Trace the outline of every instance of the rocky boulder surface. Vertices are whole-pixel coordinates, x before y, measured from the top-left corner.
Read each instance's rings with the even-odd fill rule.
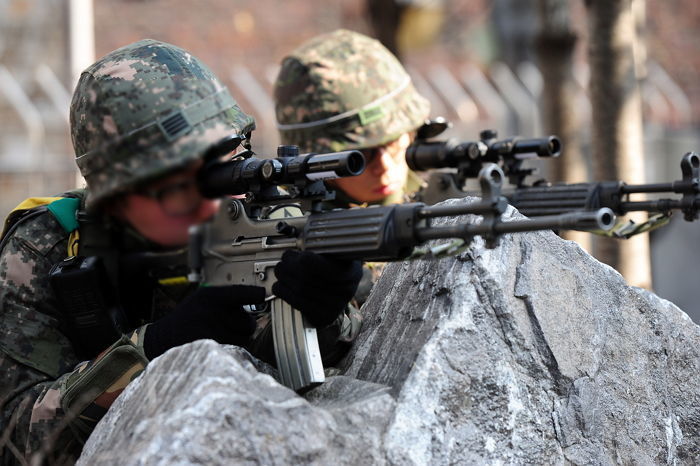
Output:
[[[151,363],[117,400],[88,441],[78,464],[290,464],[472,464],[476,463],[597,464],[695,464],[700,456],[700,328],[673,304],[643,290],[627,286],[619,273],[594,259],[576,245],[547,231],[503,236],[495,249],[487,249],[478,237],[464,254],[437,261],[418,261],[389,264],[363,308],[365,323],[359,339],[340,366],[344,375],[331,378],[302,397],[274,381],[274,372],[244,351],[203,340],[173,349]]]

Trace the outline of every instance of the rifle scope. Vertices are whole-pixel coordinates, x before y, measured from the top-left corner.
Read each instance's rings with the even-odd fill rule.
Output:
[[[534,157],[558,157],[561,150],[561,140],[555,136],[542,138],[524,139],[514,138],[497,141],[489,136],[496,134],[491,131],[486,131],[481,134],[483,140],[475,142],[460,142],[455,139],[449,139],[445,141],[418,141],[409,146],[406,152],[406,160],[408,165],[412,170],[421,171],[438,168],[457,168],[463,165],[478,161],[483,162],[498,162],[500,158],[523,159]]]
[[[273,185],[306,185],[315,181],[358,175],[364,171],[365,159],[361,152],[355,150],[323,154],[308,154],[298,155],[298,146],[278,146],[278,158],[264,159],[255,157],[241,158],[225,161],[213,161],[206,164],[198,173],[198,182],[203,196],[212,198],[228,195],[237,195],[260,190]]]

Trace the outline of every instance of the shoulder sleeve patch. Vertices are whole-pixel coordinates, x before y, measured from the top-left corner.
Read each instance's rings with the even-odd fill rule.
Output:
[[[61,198],[54,201],[47,205],[48,209],[53,215],[66,232],[72,232],[78,228],[78,222],[76,217],[76,213],[80,206],[80,199],[76,198]]]

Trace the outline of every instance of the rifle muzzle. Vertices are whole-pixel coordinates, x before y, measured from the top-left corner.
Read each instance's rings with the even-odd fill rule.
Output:
[[[445,141],[419,141],[415,142],[408,147],[406,153],[406,161],[410,169],[416,171],[423,171],[438,168],[453,168],[458,167],[465,162],[478,159],[481,155],[481,149],[478,142],[459,142],[455,139],[449,139]]]
[[[545,138],[523,139],[517,139],[513,141],[512,154],[519,158],[517,154],[535,154],[539,157],[558,157],[560,154],[562,146],[561,140],[555,136],[550,136]]]

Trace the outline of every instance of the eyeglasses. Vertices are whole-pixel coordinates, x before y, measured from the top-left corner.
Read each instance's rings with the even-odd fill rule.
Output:
[[[196,178],[193,176],[188,178],[168,184],[158,188],[152,189],[142,189],[136,190],[136,194],[156,200],[166,214],[173,216],[182,216],[191,214],[198,208],[202,201],[202,197],[198,188]]]

